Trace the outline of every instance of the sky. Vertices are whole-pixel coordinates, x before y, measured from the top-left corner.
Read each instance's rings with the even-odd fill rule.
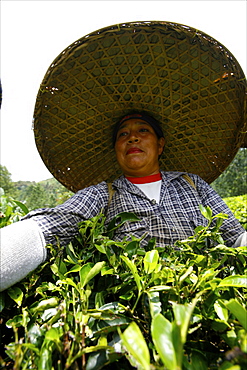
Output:
[[[35,144],[33,132],[31,128],[34,108],[39,86],[49,66],[58,55],[69,45],[80,38],[98,29],[119,23],[135,21],[165,21],[178,23],[193,27],[210,35],[228,48],[238,61],[246,75],[246,0],[225,1],[204,1],[200,0],[188,1],[165,0],[155,1],[150,0],[142,1],[117,1],[68,1],[21,1],[1,0],[1,57],[0,72],[3,94],[1,113],[1,140],[0,163],[7,168],[11,175],[12,181],[41,181],[52,177],[40,157]]]

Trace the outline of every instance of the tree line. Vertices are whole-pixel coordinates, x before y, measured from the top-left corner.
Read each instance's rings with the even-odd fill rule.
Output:
[[[6,195],[25,204],[28,209],[30,210],[47,207],[53,207],[66,201],[73,193],[67,189],[54,178],[38,182],[30,181],[21,181],[13,182],[11,178],[11,174],[5,166],[0,165],[0,186],[4,191]],[[230,165],[228,167],[211,185],[222,198],[226,198],[236,196],[247,194],[247,180],[246,176],[247,172],[247,148],[241,148]]]
[[[0,186],[4,191],[5,195],[21,202],[25,204],[28,209],[31,210],[39,208],[54,207],[57,205],[64,203],[67,199],[73,195],[73,193],[67,189],[54,178],[52,178],[38,182],[32,181],[21,181],[13,182],[11,179],[11,174],[5,166],[0,165],[1,174],[0,175]]]

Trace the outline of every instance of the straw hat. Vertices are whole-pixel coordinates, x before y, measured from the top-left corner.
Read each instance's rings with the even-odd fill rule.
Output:
[[[246,129],[245,122],[245,104],[246,80],[243,72],[234,56],[219,42],[202,32],[187,26],[173,23],[151,21],[153,22],[136,22],[120,24],[101,29],[83,37],[66,48],[53,62],[46,73],[37,96],[34,115],[34,132],[38,150],[45,164],[54,177],[70,190],[75,191],[104,180],[111,181],[121,174],[111,143],[112,127],[119,118],[133,110],[144,110],[160,121],[166,138],[166,145],[161,160],[161,169],[171,171],[185,171],[197,174],[209,183],[218,177],[231,162],[242,143]]]

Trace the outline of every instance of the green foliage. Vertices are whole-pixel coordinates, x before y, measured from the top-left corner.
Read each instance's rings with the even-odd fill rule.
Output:
[[[3,189],[6,196],[14,198],[21,202],[25,204],[28,209],[33,210],[39,208],[49,207],[54,207],[65,202],[69,198],[74,194],[62,185],[54,178],[42,181],[37,183],[33,181],[22,181],[12,182],[11,175],[5,166],[0,166],[0,187]]]
[[[231,197],[223,199],[228,206],[234,214],[237,219],[239,220],[243,227],[247,230],[247,194],[244,195],[235,197]]]
[[[11,179],[11,175],[10,173],[5,166],[0,165],[0,189],[1,187],[4,191],[6,195],[15,197],[17,194],[14,184]]]
[[[0,189],[0,227],[3,227],[15,222],[19,221],[23,216],[29,212],[26,206],[20,202],[15,200],[12,198],[6,195],[4,191],[1,187]]]
[[[56,204],[56,200],[53,194],[51,193],[52,194],[47,193],[44,187],[39,183],[38,184],[30,185],[26,190],[25,198],[25,203],[30,210],[41,208],[54,207]]]
[[[52,179],[42,181],[38,183],[32,182],[20,182],[16,183],[19,193],[18,199],[26,204],[29,209],[31,210],[39,208],[54,207],[57,205],[62,203],[68,199],[73,193],[69,191],[59,183],[56,179],[52,178]]]
[[[247,148],[240,148],[237,154],[234,159],[228,167],[211,185],[222,198],[230,197],[247,194],[247,183],[246,179],[247,171]]]
[[[245,247],[230,248],[221,243],[220,226],[225,216],[223,214],[213,217],[210,209],[201,207],[201,211],[208,220],[208,226],[196,228],[194,236],[179,242],[174,247],[155,248],[155,240],[151,240],[145,250],[140,247],[140,240],[135,238],[130,241],[115,242],[111,238],[113,230],[120,224],[137,218],[134,214],[123,213],[114,218],[106,230],[104,216],[100,215],[80,224],[80,234],[76,240],[64,248],[48,246],[51,258],[21,282],[2,293],[1,298],[3,328],[2,343],[6,349],[2,356],[2,366],[7,369],[76,369],[89,370],[108,369],[183,370],[226,369],[239,370],[247,367],[246,286],[246,263],[247,251]],[[211,222],[216,220],[216,226]]]

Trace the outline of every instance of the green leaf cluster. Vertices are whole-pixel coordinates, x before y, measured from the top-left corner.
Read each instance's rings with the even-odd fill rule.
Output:
[[[2,188],[0,188],[0,227],[3,227],[15,222],[19,221],[23,216],[29,212],[29,211],[25,204],[16,200],[15,200],[9,196],[7,196]]]
[[[225,198],[223,199],[229,208],[230,208],[234,215],[239,221],[245,229],[246,231],[247,229],[247,194],[245,194],[245,195],[233,197]]]
[[[0,188],[2,188],[6,196],[11,199],[13,198],[25,204],[28,209],[31,210],[39,208],[51,207],[55,207],[56,205],[64,203],[65,201],[73,195],[73,193],[67,189],[54,178],[52,178],[38,182],[32,181],[21,181],[13,182],[11,179],[11,175],[5,166],[0,165]]]
[[[247,167],[247,148],[240,148],[237,153],[235,157],[228,167],[224,171],[211,185],[222,198],[228,197],[232,197],[247,194],[247,183],[246,179]]]
[[[241,370],[247,367],[247,317],[246,304],[247,292],[246,263],[247,247],[231,248],[225,246],[220,234],[220,227],[226,215],[220,214],[213,217],[210,208],[200,207],[201,211],[208,221],[207,227],[198,227],[192,237],[178,242],[175,247],[167,246],[160,248],[155,247],[155,240],[151,240],[145,249],[140,248],[140,239],[134,238],[117,242],[111,239],[117,227],[125,222],[136,220],[136,215],[128,213],[123,213],[116,216],[106,229],[104,216],[100,215],[79,224],[80,235],[71,243],[65,247],[47,246],[50,254],[50,259],[21,282],[1,294],[2,332],[1,366],[7,369],[76,369],[89,370],[108,369],[173,370],[224,369]]]

